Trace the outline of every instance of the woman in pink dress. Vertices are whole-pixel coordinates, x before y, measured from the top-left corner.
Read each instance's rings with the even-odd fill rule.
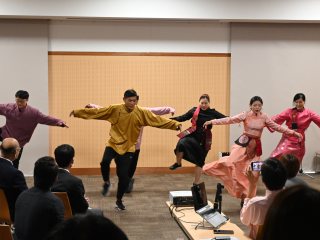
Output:
[[[259,161],[262,154],[261,142],[260,140],[264,127],[267,127],[279,132],[301,138],[301,134],[287,128],[282,127],[271,120],[265,113],[261,112],[263,102],[260,96],[253,96],[250,101],[250,110],[239,114],[232,117],[228,117],[220,119],[216,119],[205,122],[204,126],[215,125],[220,125],[240,123],[243,122],[244,128],[243,134],[235,141],[236,145],[233,145],[229,156],[223,157],[217,161],[204,165],[203,172],[208,175],[220,178],[224,183],[224,185],[230,195],[243,199],[247,196],[249,185],[248,179],[244,173],[252,161]],[[256,176],[258,179],[259,175],[257,172]]]
[[[305,95],[302,93],[298,93],[293,97],[294,108],[289,108],[279,114],[272,117],[272,120],[278,124],[282,124],[285,122],[289,129],[292,129],[302,134],[303,140],[299,142],[296,138],[283,134],[282,138],[275,149],[270,156],[280,158],[282,155],[289,154],[295,155],[299,160],[301,165],[301,163],[305,153],[305,132],[309,126],[312,121],[320,128],[320,116],[311,110],[304,107],[305,103]]]

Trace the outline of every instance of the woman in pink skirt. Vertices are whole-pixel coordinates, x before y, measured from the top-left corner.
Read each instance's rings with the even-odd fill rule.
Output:
[[[217,161],[204,165],[203,172],[208,175],[220,178],[224,183],[224,185],[230,195],[239,198],[244,199],[248,192],[249,184],[248,179],[244,173],[252,161],[259,161],[262,154],[262,149],[260,140],[264,127],[267,127],[279,132],[300,138],[302,138],[301,134],[287,128],[282,127],[271,120],[265,113],[261,112],[263,102],[260,96],[253,96],[250,101],[250,110],[239,114],[235,116],[212,120],[205,122],[204,126],[215,125],[220,125],[240,123],[243,122],[244,128],[243,134],[235,141],[236,145],[233,145],[229,156],[223,157]],[[256,174],[257,179],[260,174]]]
[[[302,134],[303,140],[299,142],[296,138],[283,134],[282,138],[275,149],[270,156],[280,158],[282,155],[289,154],[295,155],[299,160],[301,165],[301,163],[305,153],[305,132],[309,126],[312,121],[320,128],[320,116],[311,110],[304,107],[305,103],[305,95],[302,93],[298,93],[293,97],[294,108],[289,108],[279,114],[272,117],[273,121],[280,125],[284,123],[288,126],[289,129],[292,129]]]

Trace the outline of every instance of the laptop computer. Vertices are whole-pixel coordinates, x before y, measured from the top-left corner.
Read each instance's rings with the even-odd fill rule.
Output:
[[[212,206],[208,205],[207,196],[204,182],[201,183],[196,185],[191,186],[192,195],[194,202],[194,208],[197,214],[198,214],[216,229],[228,221],[227,217],[219,213],[218,210],[213,208]]]

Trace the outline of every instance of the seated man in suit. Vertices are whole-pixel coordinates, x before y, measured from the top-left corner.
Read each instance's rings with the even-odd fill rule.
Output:
[[[58,171],[58,167],[53,157],[46,156],[39,159],[35,162],[34,171],[34,187],[31,188],[21,193],[16,202],[15,217],[15,232],[17,240],[43,240],[53,228],[64,220],[64,207],[62,201],[49,191],[56,179]]]
[[[19,144],[17,140],[13,138],[5,138],[2,143],[0,147],[1,152],[0,163],[0,188],[3,189],[6,196],[9,207],[10,214],[12,222],[14,219],[14,213],[16,200],[21,192],[22,192],[28,188],[23,174],[20,170],[16,169],[13,165],[13,161],[17,158],[19,154],[20,148]]]
[[[64,144],[57,147],[54,152],[55,158],[59,168],[58,173],[57,179],[56,181],[51,189],[52,192],[67,192],[73,214],[84,213],[88,210],[89,205],[87,200],[85,197],[85,191],[83,183],[81,179],[71,174],[70,170],[74,162],[75,151],[73,147],[67,144]]]
[[[83,183],[81,179],[71,174],[70,170],[74,162],[75,151],[73,147],[67,144],[62,144],[56,148],[54,152],[56,161],[59,167],[57,179],[52,188],[51,189],[52,192],[67,192],[73,214],[77,214],[89,212],[100,215],[104,215],[103,214],[102,210],[98,209],[93,209],[89,207],[88,200],[85,196],[85,191]]]

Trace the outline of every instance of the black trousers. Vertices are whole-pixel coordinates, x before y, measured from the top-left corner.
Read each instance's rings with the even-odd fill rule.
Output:
[[[128,152],[122,155],[120,155],[116,152],[110,147],[106,147],[104,153],[101,163],[100,162],[102,176],[104,181],[106,181],[110,182],[110,164],[113,158],[114,160],[115,158],[116,167],[116,171],[118,178],[117,200],[121,200],[123,196],[127,189],[130,180],[129,175],[129,171],[134,155],[134,153],[130,152]]]
[[[132,161],[130,165],[129,172],[129,178],[132,179],[136,170],[137,165],[140,151],[140,149],[139,149],[135,151],[134,154]]]

